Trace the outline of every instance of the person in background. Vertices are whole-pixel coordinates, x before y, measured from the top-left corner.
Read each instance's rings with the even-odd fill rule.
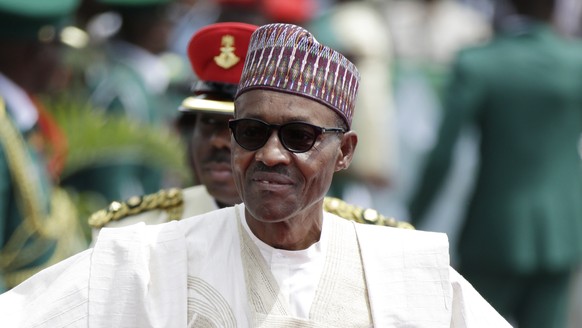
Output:
[[[117,23],[118,28],[105,44],[105,60],[87,69],[87,82],[92,88],[91,98],[94,103],[104,108],[110,113],[119,114],[130,118],[131,120],[155,125],[166,124],[173,115],[169,102],[164,95],[169,83],[170,77],[169,69],[159,56],[168,50],[168,40],[173,25],[170,16],[172,0],[98,0],[102,11],[112,16],[111,20]]]
[[[480,133],[478,172],[461,229],[458,248],[460,271],[497,310],[520,327],[564,327],[572,272],[582,261],[582,179],[580,168],[579,141],[582,130],[582,76],[582,46],[578,41],[566,39],[557,34],[549,23],[554,5],[554,0],[514,0],[506,2],[514,12],[502,19],[494,39],[488,44],[463,50],[456,59],[445,103],[445,116],[440,128],[438,140],[427,162],[421,182],[410,204],[412,223],[420,226],[424,214],[439,191],[450,165],[452,147],[462,127],[472,125]]]
[[[511,327],[449,264],[446,236],[442,234],[360,224],[342,219],[323,210],[323,200],[335,172],[348,168],[357,144],[357,133],[350,129],[359,80],[357,68],[338,52],[316,41],[309,31],[292,24],[267,24],[253,32],[235,99],[234,119],[230,120],[233,177],[243,203],[187,219],[155,225],[138,224],[127,227],[102,230],[95,246],[26,281],[11,292],[0,295],[0,315],[9,327],[34,325],[40,322],[51,327],[76,326],[117,326],[128,323],[141,327],[255,327],[260,326],[394,327]]]
[[[257,25],[235,22],[223,22],[207,25],[193,35],[188,45],[188,55],[193,71],[199,80],[193,85],[192,95],[184,100],[179,108],[180,114],[176,123],[185,139],[187,157],[192,174],[196,179],[195,186],[182,189],[163,189],[155,193],[131,197],[127,201],[114,201],[105,209],[95,212],[89,219],[89,225],[93,228],[93,239],[96,239],[99,229],[106,227],[124,226],[139,222],[154,224],[191,217],[242,202],[235,186],[231,168],[231,138],[227,122],[233,118],[235,93],[242,71],[252,33],[256,30]],[[373,224],[412,228],[409,224],[382,215],[373,209],[350,205],[337,198],[326,198],[324,205],[326,210],[348,219]]]
[[[376,196],[393,187],[391,183],[395,176],[395,171],[398,165],[397,150],[396,146],[398,142],[392,94],[392,83],[393,47],[388,26],[378,3],[370,0],[360,1],[333,1],[333,6],[311,20],[307,25],[317,39],[342,53],[356,65],[362,77],[360,92],[355,106],[358,113],[354,118],[353,127],[359,133],[360,145],[348,170],[341,172],[334,178],[330,193],[351,203],[366,207],[373,207],[384,213],[392,213],[387,210],[385,198]],[[364,29],[368,33],[360,33]]]
[[[126,225],[141,221],[151,224],[164,222],[175,219],[189,217],[242,202],[235,187],[231,169],[231,155],[230,134],[228,130],[228,120],[232,118],[234,111],[234,97],[244,63],[251,34],[258,26],[237,22],[226,22],[207,25],[194,34],[188,45],[188,56],[192,68],[198,80],[193,86],[192,95],[184,100],[179,108],[180,113],[175,123],[185,140],[188,164],[196,181],[195,186],[183,189],[164,189],[152,194],[130,198],[125,202],[114,202],[107,208],[92,215],[89,220],[90,225],[96,229],[106,226]],[[131,211],[123,210],[131,206]]]
[[[37,272],[86,248],[86,243],[80,230],[75,208],[66,192],[57,185],[67,149],[67,141],[41,102],[39,96],[54,89],[61,63],[61,32],[78,3],[74,0],[57,0],[49,2],[32,0],[27,2],[2,0],[0,4],[0,90],[0,292],[12,288]]]
[[[130,124],[144,127],[143,132],[143,139],[151,138],[146,132],[155,130],[162,135],[171,134],[171,120],[174,115],[174,109],[179,103],[171,94],[168,88],[171,80],[170,68],[161,55],[168,50],[168,40],[172,26],[170,15],[172,0],[95,0],[97,8],[91,18],[87,18],[86,28],[95,40],[97,31],[107,30],[109,34],[101,40],[93,41],[92,55],[95,59],[84,67],[84,81],[89,94],[89,102],[95,110],[107,115],[110,121],[127,120]],[[101,157],[69,174],[63,183],[81,194],[89,194],[103,201],[94,201],[102,206],[116,199],[126,199],[133,195],[154,192],[168,185],[177,185],[167,168],[156,161],[148,160],[138,147],[128,146],[124,149],[119,149],[113,144],[109,153],[105,152]]]
[[[451,73],[451,65],[458,51],[465,47],[484,43],[491,37],[492,29],[487,16],[464,3],[458,0],[393,0],[383,2],[382,9],[394,49],[392,73],[395,114],[395,133],[397,137],[398,161],[390,188],[386,192],[377,194],[375,199],[385,199],[385,204],[390,204],[389,213],[410,221],[408,203],[418,183],[422,168],[435,141],[438,128],[444,114],[443,99],[445,81]],[[457,232],[462,213],[460,209],[465,202],[467,192],[473,180],[476,162],[476,139],[472,130],[466,129],[456,143],[454,154],[454,165],[444,187],[423,221],[421,229],[427,229],[446,233],[453,244],[458,238]],[[456,260],[456,251],[452,248],[451,253],[453,264]]]

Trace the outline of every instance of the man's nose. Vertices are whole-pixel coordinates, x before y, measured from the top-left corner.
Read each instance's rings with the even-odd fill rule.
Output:
[[[255,160],[263,162],[266,166],[274,166],[280,164],[288,165],[290,161],[291,157],[290,152],[283,146],[280,140],[276,130],[273,130],[267,141],[264,146],[257,150],[255,154]]]

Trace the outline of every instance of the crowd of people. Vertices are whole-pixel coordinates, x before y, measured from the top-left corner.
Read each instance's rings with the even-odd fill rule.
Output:
[[[582,183],[580,139],[582,128],[582,77],[581,6],[566,0],[461,1],[457,0],[301,0],[62,0],[25,2],[0,0],[0,207],[0,325],[8,327],[122,327],[321,327],[577,327],[582,321],[576,308],[582,304]]]

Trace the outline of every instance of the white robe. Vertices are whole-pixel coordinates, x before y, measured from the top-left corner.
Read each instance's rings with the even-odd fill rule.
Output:
[[[230,207],[185,220],[150,226],[138,224],[127,227],[103,229],[94,248],[85,251],[41,272],[0,297],[0,326],[8,327],[186,327],[188,320],[188,282],[208,287],[214,292],[199,297],[218,296],[220,301],[206,303],[227,306],[234,315],[219,318],[225,321],[234,321],[238,327],[247,327],[251,321],[244,283],[236,208]],[[448,263],[448,242],[444,234],[349,223],[354,224],[361,252],[373,323],[375,327],[511,327]],[[326,212],[323,220],[344,220]],[[219,308],[206,310],[222,313],[229,312]]]

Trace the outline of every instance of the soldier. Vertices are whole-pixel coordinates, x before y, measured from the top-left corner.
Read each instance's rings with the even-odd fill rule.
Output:
[[[159,129],[160,134],[169,134],[171,117],[178,102],[174,103],[168,92],[171,76],[168,66],[161,56],[168,48],[168,40],[172,25],[169,15],[172,0],[96,0],[102,7],[101,17],[108,17],[113,20],[104,20],[94,19],[95,25],[104,24],[103,28],[111,28],[111,21],[117,22],[120,28],[99,47],[95,47],[93,55],[95,59],[86,68],[85,80],[90,94],[90,103],[113,117],[112,120],[122,117],[137,125],[150,129]],[[67,177],[65,183],[81,193],[89,193],[100,196],[107,203],[117,199],[124,199],[133,195],[155,192],[164,186],[169,175],[168,169],[156,163],[147,162],[135,147],[129,147],[125,152],[101,158]],[[147,137],[144,128],[143,139]]]
[[[170,79],[169,69],[159,56],[169,49],[169,38],[172,25],[170,18],[171,0],[96,0],[107,13],[118,20],[119,28],[104,44],[104,62],[98,62],[88,70],[87,75],[88,82],[93,89],[91,96],[94,103],[105,108],[108,112],[122,115],[134,121],[155,125],[166,123],[172,112],[168,108],[169,103],[165,95]]]
[[[96,212],[88,221],[93,228],[119,226],[143,221],[149,224],[160,223],[175,219],[185,218],[241,202],[233,181],[231,167],[231,143],[228,122],[234,115],[234,97],[241,74],[251,34],[257,27],[248,23],[214,23],[199,30],[192,38],[188,46],[188,55],[193,69],[199,80],[193,90],[194,95],[185,99],[180,108],[181,115],[177,122],[187,139],[189,164],[200,185],[182,190],[176,189],[162,190],[157,193],[139,197],[133,197],[124,202],[114,202],[106,209]],[[412,228],[407,222],[398,222],[391,218],[384,217],[374,210],[361,208],[349,205],[335,198],[326,198],[325,209],[334,212],[343,217],[362,222]]]
[[[568,40],[557,34],[552,25],[554,0],[511,0],[501,2],[507,4],[509,14],[500,18],[498,28],[492,42],[462,50],[455,60],[445,102],[445,112],[436,143],[429,156],[410,204],[412,222],[420,226],[433,201],[439,197],[452,162],[454,146],[463,128],[474,127],[479,135],[479,161],[474,184],[464,209],[457,248],[459,252],[459,270],[500,313],[520,327],[565,327],[571,279],[582,258],[582,180],[579,151],[582,128],[582,80],[579,72],[582,67],[582,44],[578,41]]]
[[[66,141],[35,96],[49,89],[60,64],[59,34],[64,20],[74,9],[79,1],[73,0],[56,0],[49,2],[42,0],[21,1],[1,0],[0,5],[0,92],[0,291],[11,288],[47,266],[55,263],[85,248],[86,244],[79,227],[74,206],[65,192],[57,187],[56,182],[63,164]]]

